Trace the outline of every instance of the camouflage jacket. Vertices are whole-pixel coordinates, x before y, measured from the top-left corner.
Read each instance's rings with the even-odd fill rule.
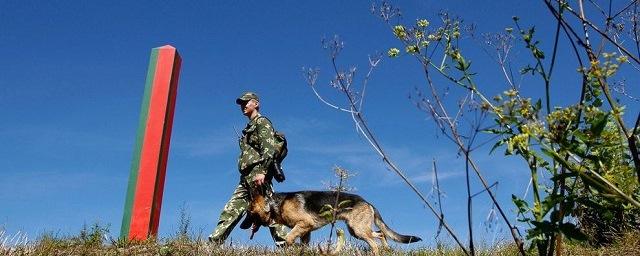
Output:
[[[249,176],[253,177],[257,174],[266,174],[269,167],[273,164],[276,147],[275,133],[271,123],[268,119],[259,115],[249,122],[242,132],[243,136],[239,140],[239,144],[241,152],[238,161],[238,166],[240,173],[244,176]]]

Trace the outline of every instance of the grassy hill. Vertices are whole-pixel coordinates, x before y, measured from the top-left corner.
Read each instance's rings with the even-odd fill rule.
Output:
[[[306,246],[294,246],[286,248],[275,248],[271,246],[247,246],[239,244],[227,244],[219,246],[208,243],[201,237],[194,237],[183,234],[178,234],[174,237],[135,242],[117,240],[107,237],[108,229],[96,224],[90,227],[85,227],[76,235],[64,237],[52,234],[46,234],[33,241],[29,241],[20,235],[9,235],[0,230],[0,255],[142,255],[228,255],[232,256],[287,255],[325,255],[319,249],[319,245]],[[640,255],[640,231],[620,238],[618,242],[607,247],[595,248],[585,244],[578,244],[567,241],[566,246],[563,250],[563,255]],[[407,250],[395,247],[383,251],[382,255],[465,255],[461,250],[447,246],[435,246],[437,247]],[[477,255],[517,255],[517,249],[511,244],[496,245],[478,250]],[[338,255],[370,255],[367,245],[347,243],[344,248]],[[536,255],[536,251],[529,251],[530,255]]]

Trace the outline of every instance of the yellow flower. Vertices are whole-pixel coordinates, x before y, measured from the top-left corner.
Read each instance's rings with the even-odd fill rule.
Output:
[[[515,97],[517,95],[517,91],[513,89],[511,89],[509,90],[504,92],[505,95],[509,97]]]
[[[541,123],[537,122],[530,122],[532,123],[527,123],[521,126],[520,127],[521,132],[522,134],[526,134],[530,136],[535,136],[542,133],[543,131],[543,127]]]
[[[520,108],[520,115],[524,117],[528,117],[530,113],[529,109],[524,107]]]
[[[406,31],[403,25],[398,25],[394,27],[394,33],[398,38],[403,39],[407,36]]]
[[[511,137],[509,142],[513,145],[513,147],[518,149],[523,150],[528,147],[528,141],[529,135],[527,134],[523,134],[521,133]]]
[[[612,110],[613,114],[616,115],[622,115],[624,113],[625,107],[626,106],[620,106],[618,107],[614,107]]]
[[[399,49],[395,48],[391,48],[390,50],[389,48],[388,55],[390,57],[397,57],[400,51]]]
[[[430,24],[429,21],[426,20],[426,19],[422,19],[417,21],[417,25],[418,27],[422,27],[422,28],[426,27]]]
[[[617,58],[616,59],[619,63],[623,63],[628,62],[628,57],[624,55],[622,55]]]
[[[414,54],[412,53],[417,53],[419,52],[419,48],[418,47],[414,45],[411,45],[406,47],[406,52],[409,53]]]

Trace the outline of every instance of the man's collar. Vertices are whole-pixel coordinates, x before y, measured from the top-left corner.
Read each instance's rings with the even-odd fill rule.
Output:
[[[249,121],[253,121],[262,116],[261,115],[259,112],[255,117],[254,117]]]

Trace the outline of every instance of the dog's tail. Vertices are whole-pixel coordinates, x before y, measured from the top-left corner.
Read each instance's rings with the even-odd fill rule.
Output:
[[[399,234],[394,231],[386,225],[381,216],[376,208],[372,206],[372,207],[374,211],[374,221],[377,227],[380,228],[382,233],[387,237],[397,242],[406,244],[420,241],[423,240],[419,237]]]

